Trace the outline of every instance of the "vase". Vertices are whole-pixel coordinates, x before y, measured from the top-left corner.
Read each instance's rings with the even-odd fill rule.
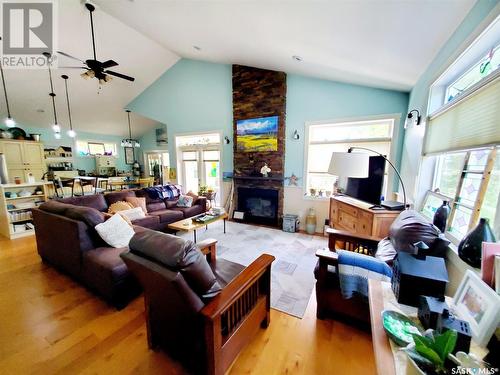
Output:
[[[314,234],[316,231],[316,217],[315,212],[313,208],[310,208],[309,211],[308,215],[306,217],[306,230],[308,234]]]
[[[443,201],[443,203],[436,211],[433,218],[433,224],[443,233],[445,232],[446,228],[447,220],[451,209],[447,201]]]
[[[488,219],[481,218],[478,225],[462,239],[458,247],[458,253],[461,259],[473,267],[480,268],[481,264],[482,250],[482,242],[496,242],[495,237],[489,225]]]

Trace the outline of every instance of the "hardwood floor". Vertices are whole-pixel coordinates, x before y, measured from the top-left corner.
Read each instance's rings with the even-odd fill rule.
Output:
[[[183,374],[181,367],[161,352],[149,351],[147,347],[142,297],[138,298],[121,311],[117,311],[79,285],[49,266],[42,264],[37,254],[34,237],[10,241],[0,236],[0,374],[126,374]],[[234,374],[375,374],[375,368],[370,334],[331,320],[321,321],[315,318],[316,300],[313,292],[305,317],[301,320],[272,309],[270,327],[266,330],[261,330],[254,340],[240,355],[228,372]]]

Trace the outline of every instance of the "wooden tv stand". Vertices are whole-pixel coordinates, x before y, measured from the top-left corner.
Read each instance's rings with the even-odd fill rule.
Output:
[[[348,196],[339,195],[330,198],[330,209],[329,213],[330,225],[333,228],[348,231],[355,234],[366,235],[382,238],[387,236],[389,231],[390,226],[397,216],[399,215],[400,211],[382,210],[376,210],[370,209],[373,205],[353,198]]]

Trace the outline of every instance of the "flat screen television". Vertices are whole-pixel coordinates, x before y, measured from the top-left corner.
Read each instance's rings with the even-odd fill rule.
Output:
[[[354,198],[376,205],[380,205],[381,201],[380,200],[384,181],[385,161],[384,157],[380,156],[369,156],[369,176],[366,178],[348,178],[345,194]]]

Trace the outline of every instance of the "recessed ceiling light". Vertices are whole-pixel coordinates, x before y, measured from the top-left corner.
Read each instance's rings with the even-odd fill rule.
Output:
[[[293,55],[292,58],[293,59],[296,61],[302,62],[301,61],[303,60],[301,56],[295,55]]]
[[[197,46],[198,45],[193,45],[193,48],[197,51],[201,51],[201,47]]]

